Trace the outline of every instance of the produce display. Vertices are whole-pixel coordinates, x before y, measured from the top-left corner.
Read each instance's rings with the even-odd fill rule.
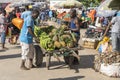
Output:
[[[67,27],[66,25],[61,25],[61,27],[60,28],[56,28],[53,26],[43,26],[39,27],[35,26],[34,32],[37,37],[39,37],[40,41],[40,46],[45,49],[45,50],[50,51],[57,49],[60,49],[65,47],[70,48],[75,47],[75,43],[77,43],[77,41],[75,37],[76,37],[76,35],[70,31],[66,31]]]

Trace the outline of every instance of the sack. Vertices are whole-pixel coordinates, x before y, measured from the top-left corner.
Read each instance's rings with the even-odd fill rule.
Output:
[[[12,23],[19,29],[21,29],[23,25],[24,21],[22,19],[18,18],[14,18],[13,20],[12,18]]]
[[[112,77],[120,77],[120,63],[114,63],[110,65],[109,64],[105,65],[104,63],[102,64],[101,65],[100,72],[101,72],[106,75]]]

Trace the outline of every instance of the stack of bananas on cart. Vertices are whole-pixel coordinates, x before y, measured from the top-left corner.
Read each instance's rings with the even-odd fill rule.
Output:
[[[60,28],[56,28],[53,26],[49,26],[39,27],[35,26],[34,32],[37,37],[39,37],[40,41],[40,46],[45,49],[45,50],[50,51],[57,49],[60,49],[66,47],[71,48],[76,46],[74,45],[77,41],[75,37],[77,36],[73,33],[69,31],[66,31],[66,28],[68,28],[64,25],[63,24]]]

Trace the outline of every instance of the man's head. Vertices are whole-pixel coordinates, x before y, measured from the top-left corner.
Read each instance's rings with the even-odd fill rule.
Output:
[[[39,11],[35,9],[32,11],[32,16],[35,20],[39,15]]]
[[[16,10],[16,13],[19,13],[20,11],[20,9],[18,7]]]
[[[75,18],[77,16],[75,8],[74,10],[73,8],[70,12],[71,18]]]
[[[14,10],[13,9],[11,13],[14,15],[16,14],[16,11]]]
[[[25,10],[29,10],[29,6],[27,4],[25,7]]]

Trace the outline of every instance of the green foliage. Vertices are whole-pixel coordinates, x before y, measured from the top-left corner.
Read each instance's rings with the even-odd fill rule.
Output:
[[[82,2],[85,7],[94,7],[99,6],[99,5],[102,0],[77,0],[81,2]],[[91,4],[92,4],[92,5],[91,6]]]

